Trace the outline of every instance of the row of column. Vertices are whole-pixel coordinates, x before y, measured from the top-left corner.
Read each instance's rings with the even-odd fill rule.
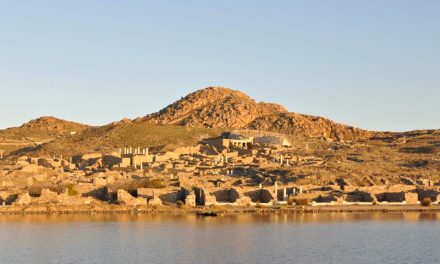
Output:
[[[278,200],[278,185],[276,181],[274,185],[275,193],[275,200]],[[283,201],[286,201],[288,197],[287,196],[287,188],[283,188]],[[301,194],[302,194],[303,190],[302,191],[302,186],[299,186],[298,189],[298,193]],[[296,195],[296,188],[293,188],[293,192],[292,194],[293,196]],[[262,184],[260,182],[259,187],[259,189],[262,190],[263,188]]]
[[[288,166],[290,165],[290,159],[283,158],[285,157],[282,155],[281,154],[278,160],[281,166],[285,164]],[[275,163],[276,162],[276,158],[273,158],[273,162]]]
[[[120,154],[125,154],[125,155],[129,154],[140,155],[149,155],[149,149],[147,148],[139,148],[141,147],[136,148],[128,147],[123,147],[125,148],[120,148],[119,151]]]
[[[136,159],[135,161],[133,158],[133,165],[136,170],[138,166],[137,165]],[[139,165],[139,167],[142,171],[143,167],[143,162],[140,162]]]

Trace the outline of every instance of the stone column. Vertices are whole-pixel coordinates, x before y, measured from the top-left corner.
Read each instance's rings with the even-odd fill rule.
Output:
[[[302,186],[299,186],[299,194],[302,194],[303,191]]]
[[[275,201],[278,201],[278,185],[276,181],[274,185],[275,191]]]
[[[283,201],[286,201],[287,199],[287,189],[285,188],[283,188]]]

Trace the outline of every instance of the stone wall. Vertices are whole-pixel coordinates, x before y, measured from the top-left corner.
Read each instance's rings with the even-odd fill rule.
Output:
[[[214,191],[216,192],[210,193],[214,196],[215,196],[217,202],[220,203],[235,203],[239,197],[239,195],[237,191],[233,188],[229,188],[231,189],[220,190]]]
[[[405,200],[405,193],[403,192],[386,192],[384,193],[378,193],[375,195],[378,202],[390,202],[394,203],[399,202],[404,202]]]
[[[405,199],[406,203],[411,204],[417,204],[419,200],[418,198],[418,194],[416,193],[412,193],[408,192],[406,193],[405,194]]]
[[[124,190],[119,189],[117,192],[117,200],[119,204],[127,205],[131,205],[135,206],[140,205],[146,205],[148,204],[147,199],[141,198],[136,198],[134,197],[126,191]]]

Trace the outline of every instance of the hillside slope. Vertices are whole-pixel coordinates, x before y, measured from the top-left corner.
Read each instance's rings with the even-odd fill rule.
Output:
[[[224,130],[218,129],[190,128],[181,126],[167,125],[156,125],[145,122],[132,122],[126,120],[119,122],[115,122],[104,126],[96,127],[91,127],[76,135],[72,136],[61,137],[45,144],[40,145],[32,149],[27,149],[22,152],[15,153],[21,155],[25,154],[34,156],[55,155],[62,155],[67,156],[95,152],[100,152],[109,153],[123,147],[148,147],[153,150],[172,150],[179,147],[195,145],[203,138],[219,136]]]
[[[53,140],[60,137],[68,136],[72,134],[80,133],[89,127],[89,126],[56,118],[54,117],[45,116],[30,121],[19,127],[8,128],[0,131],[0,149],[7,152],[26,147],[39,145]]]
[[[282,106],[275,104],[257,102],[242,92],[222,87],[210,87],[192,93],[170,105],[158,112],[147,116],[140,120],[156,124],[168,124],[193,127],[216,128],[222,128],[226,127],[238,129],[243,128],[258,130],[262,130],[304,137],[324,137],[339,140],[350,140],[364,138],[369,138],[377,135],[377,133],[368,131],[337,123],[328,119],[295,113],[290,113]]]
[[[63,135],[67,135],[73,133],[78,133],[84,130],[90,126],[82,124],[64,120],[54,117],[48,116],[44,116],[39,118],[32,120],[26,123],[19,127],[8,128],[4,130],[0,130],[0,138],[15,139],[31,138],[42,139],[52,138],[58,136]]]

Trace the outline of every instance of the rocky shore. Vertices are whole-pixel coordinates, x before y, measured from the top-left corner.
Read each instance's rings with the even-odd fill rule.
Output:
[[[430,205],[432,206],[410,205],[374,205],[326,206],[245,206],[242,207],[232,206],[203,207],[197,208],[166,206],[148,206],[142,205],[138,206],[118,205],[95,206],[91,205],[66,206],[52,205],[9,206],[4,206],[0,207],[0,215],[21,215],[44,214],[48,215],[67,214],[165,214],[171,215],[192,214],[203,212],[214,212],[219,215],[242,214],[282,214],[321,213],[390,213],[421,212],[440,213],[440,205]]]

